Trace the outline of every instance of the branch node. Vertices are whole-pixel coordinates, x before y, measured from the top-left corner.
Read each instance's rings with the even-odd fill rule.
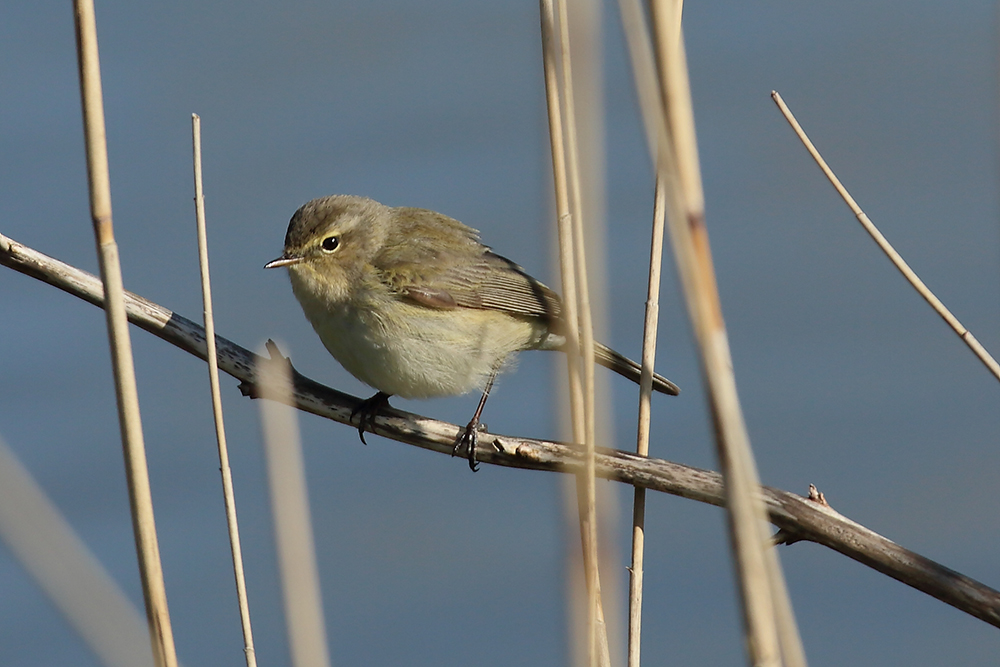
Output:
[[[807,498],[811,501],[816,502],[823,506],[830,507],[830,506],[823,493],[819,491],[817,487],[813,484],[809,484],[809,489]]]

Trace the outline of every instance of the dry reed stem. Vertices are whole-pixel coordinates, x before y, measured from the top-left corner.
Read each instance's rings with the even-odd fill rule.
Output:
[[[842,184],[815,147],[781,97],[776,91],[772,91],[771,96],[781,112],[809,153],[860,223],[903,276],[932,308],[965,343],[995,377],[1000,380],[1000,365],[978,341],[944,305],[923,282],[881,233]]]
[[[772,523],[782,530],[788,541],[806,540],[821,544],[996,627],[1000,627],[1000,592],[910,551],[832,510],[826,504],[770,487],[759,488]],[[598,448],[595,457],[596,472],[602,478],[719,506],[725,503],[721,474],[658,459],[641,457],[627,452]],[[481,448],[482,462],[507,467],[578,474],[583,465],[579,446],[519,437],[483,433],[481,443],[495,445]],[[99,278],[33,250],[0,234],[0,263],[51,285],[101,308],[105,302]],[[138,295],[126,292],[126,309],[132,324],[205,361],[207,353],[204,329],[192,321]],[[393,409],[385,409],[374,420],[379,433],[385,437],[450,456],[462,427]],[[289,401],[298,409],[356,428],[350,416],[363,400],[327,387],[294,372],[294,392]],[[222,337],[217,335],[219,369],[241,381],[241,390],[251,396],[258,381],[256,368],[263,358]]]
[[[593,339],[584,263],[582,231],[579,225],[580,194],[574,117],[569,65],[568,26],[564,3],[560,4],[558,53],[556,43],[557,27],[552,0],[541,0],[540,7],[544,70],[556,199],[561,275],[566,313],[571,416],[574,442],[581,443],[595,442],[593,364],[583,366],[583,383],[580,378],[581,324],[583,329],[583,357],[593,359]],[[610,653],[601,601],[597,554],[595,484],[591,469],[577,480],[581,537],[588,604],[586,644],[589,665],[610,665]],[[586,357],[589,343],[590,356]]]
[[[58,509],[4,441],[0,437],[0,538],[32,576],[63,616],[106,667],[140,667],[153,664],[148,635],[143,616],[74,531]]]
[[[644,325],[639,398],[636,454],[647,457],[649,444],[652,380],[655,359],[660,282],[666,211],[666,184],[663,178],[657,176],[650,253],[650,263]],[[627,664],[631,667],[639,667],[641,648],[641,620],[643,583],[645,489],[636,486],[634,490],[633,509],[632,552],[630,574],[628,644]]]
[[[259,356],[256,368],[260,397],[269,399],[259,403],[267,464],[270,495],[288,635],[293,667],[328,667],[330,663],[326,638],[324,617],[311,523],[304,462],[296,416],[287,406],[292,402],[291,368],[286,359],[275,353],[276,347],[269,341],[270,360]]]
[[[588,611],[587,638],[589,664],[610,667],[610,651],[607,643],[603,607],[600,603],[600,589],[596,500],[596,482],[594,464],[594,444],[596,440],[594,340],[586,256],[577,125],[573,79],[569,21],[567,0],[555,0],[558,13],[559,56],[561,92],[559,99],[565,129],[564,138],[570,202],[570,216],[575,289],[578,305],[579,322],[572,325],[579,327],[580,350],[583,370],[584,414],[584,432],[583,443],[587,452],[582,487],[581,529]],[[598,637],[599,631],[603,636],[599,643]]]
[[[645,129],[648,148],[656,169],[656,186],[650,262],[650,268],[643,347],[643,375],[640,380],[640,397],[637,436],[637,452],[644,455],[648,452],[649,406],[649,394],[645,388],[646,372],[651,373],[654,366],[660,268],[666,212],[666,193],[674,189],[673,176],[668,170],[674,163],[668,137],[653,48],[645,15],[639,0],[619,0],[619,9],[628,48],[638,100]],[[645,490],[637,487],[634,493],[633,509],[632,564],[630,571],[628,648],[627,658],[629,667],[639,667],[641,655],[641,639],[644,538]]]
[[[92,0],[74,0],[75,26],[84,126],[91,213],[97,246],[102,280],[107,296],[106,316],[130,503],[138,560],[154,662],[159,667],[175,667],[177,662],[157,541],[132,354],[124,302],[124,291],[117,246],[113,233],[110,184],[94,5]]]
[[[249,611],[231,470],[229,461],[220,391],[208,254],[202,174],[201,135],[201,122],[198,114],[192,114],[192,136],[196,221],[202,291],[204,321],[206,336],[210,389],[224,497],[224,501],[244,644],[244,650],[247,667],[257,667]]]
[[[553,165],[561,280],[565,310],[568,366],[572,433],[575,442],[582,442],[585,436],[583,385],[580,375],[579,354],[580,345],[578,327],[575,260],[572,243],[571,215],[567,183],[566,162],[563,133],[556,53],[553,41],[555,32],[552,0],[540,0],[543,65],[550,136],[550,146]]]
[[[654,198],[654,212],[651,230],[650,254],[643,336],[642,359],[642,370],[640,378],[640,395],[637,434],[637,453],[644,456],[648,454],[653,370],[655,365],[661,268],[666,215],[666,189],[668,185],[662,176],[658,175],[656,179]]]
[[[676,82],[678,75],[686,79],[686,68],[682,60],[680,20],[681,8],[679,4],[660,3],[650,7],[656,31],[659,63],[655,62],[654,50],[648,34],[642,10],[637,0],[620,0],[620,7],[651,156],[657,171],[657,181],[664,186],[669,195],[667,200],[674,250],[693,325],[703,352],[703,367],[709,372],[703,333],[705,317],[695,310],[707,302],[694,296],[695,288],[699,277],[713,278],[710,269],[706,272],[698,267],[698,260],[691,248],[690,232],[687,227],[689,212],[694,212],[693,221],[700,221],[699,213],[702,209],[698,169],[684,168],[678,153],[686,154],[689,160],[698,158],[693,141],[693,131],[686,148],[677,146],[677,103],[667,106],[676,116],[670,120],[664,107],[671,97],[664,93],[670,80]],[[766,631],[768,637],[764,653],[758,648],[763,645],[760,639],[748,641],[752,659],[776,660],[778,650],[775,631],[772,624]],[[745,625],[749,635],[760,635],[760,623],[751,628],[747,619],[750,614],[744,604]],[[760,574],[764,572],[758,547],[757,583],[763,584]],[[732,469],[720,453],[720,459],[726,472]],[[720,422],[717,417],[715,423],[718,436]],[[681,103],[685,100],[681,84]],[[718,415],[713,401],[713,416]],[[747,579],[740,576],[741,587]]]
[[[669,151],[669,141],[664,135],[666,126],[659,87],[654,54],[648,26],[640,0],[619,0],[619,10],[628,49],[632,72],[649,152],[659,171],[669,167],[672,161]]]
[[[665,135],[669,137],[674,159],[672,170],[676,175],[671,199],[670,232],[688,306],[701,352],[716,434],[718,455],[725,479],[731,543],[738,574],[750,662],[755,665],[804,665],[804,655],[776,556],[768,547],[764,508],[756,491],[760,484],[738,398],[704,217],[704,203],[683,37],[680,27],[680,3],[653,1],[652,17],[666,121]]]

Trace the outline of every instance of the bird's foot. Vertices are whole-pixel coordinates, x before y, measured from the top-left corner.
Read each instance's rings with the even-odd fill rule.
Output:
[[[391,395],[383,392],[377,392],[376,394],[358,404],[351,412],[350,421],[353,422],[355,416],[359,416],[358,429],[359,436],[363,444],[367,445],[364,434],[365,430],[369,430],[374,434],[374,420],[379,411],[383,408],[389,406],[389,399]]]
[[[291,378],[293,387],[295,383],[295,377],[299,375],[292,365],[289,357],[285,357],[272,339],[267,339],[265,346],[270,358],[258,357],[258,363],[262,366],[267,364],[278,365],[283,376],[285,369]],[[261,384],[259,371],[253,379],[246,379],[240,382],[238,387],[242,395],[254,399],[265,397],[265,392]]]
[[[452,452],[452,456],[456,456],[465,447],[470,469],[474,472],[478,472],[478,464],[476,456],[479,432],[487,429],[486,425],[480,422],[477,418],[473,418],[461,433],[456,441]]]

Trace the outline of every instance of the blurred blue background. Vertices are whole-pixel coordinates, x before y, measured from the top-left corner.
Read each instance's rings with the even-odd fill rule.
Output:
[[[925,281],[990,350],[1000,353],[996,6],[989,2],[726,2],[688,4],[685,27],[712,243],[744,408],[763,482],[803,494],[815,482],[837,510],[894,540],[994,587],[1000,586],[998,384],[890,266],[819,173],[768,98],[773,88],[783,96],[856,199]],[[439,210],[481,230],[485,241],[551,284],[551,177],[535,3],[438,2],[97,3],[116,232],[126,287],[196,321],[201,315],[190,167],[190,113],[202,115],[209,238],[218,333],[252,349],[273,336],[306,375],[359,396],[371,393],[329,358],[302,315],[283,275],[260,267],[279,254],[288,217],[307,199],[337,192]],[[573,522],[564,520],[565,484],[556,475],[485,467],[473,476],[463,462],[375,437],[361,447],[355,430],[304,414],[301,419],[331,653],[335,665],[569,664],[566,555],[578,549]],[[0,282],[0,431],[137,605],[141,604],[102,312],[33,279],[2,268]],[[133,329],[139,389],[167,589],[179,655],[188,666],[243,663],[204,364],[143,332]],[[0,233],[91,272],[97,269],[89,211],[70,3],[6,2],[0,10]],[[780,550],[811,665],[980,665],[997,660],[998,630],[819,546],[800,543]],[[648,499],[644,657],[649,664],[738,665],[744,658],[722,512],[655,493]],[[606,2],[603,57],[606,113],[609,325],[606,342],[635,358],[640,348],[652,197],[651,176],[615,4]],[[288,664],[256,407],[223,378],[224,399],[259,664]],[[679,399],[655,398],[651,455],[716,468],[694,348],[668,253],[663,287],[658,368],[685,388]],[[98,663],[6,548],[0,543],[0,664],[11,667]],[[559,433],[552,377],[563,378],[559,356],[528,352],[491,398],[485,419],[494,431],[550,438]],[[633,448],[636,389],[611,377],[616,446]],[[467,422],[476,398],[395,404],[451,422]],[[618,524],[605,528],[627,554],[630,494],[619,491]],[[604,565],[609,578],[625,579],[624,559]]]

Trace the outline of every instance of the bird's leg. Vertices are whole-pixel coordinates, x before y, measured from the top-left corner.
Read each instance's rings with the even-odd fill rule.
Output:
[[[467,446],[467,453],[470,469],[475,473],[478,469],[478,465],[476,459],[476,452],[478,440],[478,431],[480,427],[480,418],[499,369],[494,369],[487,382],[482,396],[472,419],[468,424],[456,442],[452,454],[454,456],[459,452],[463,445]]]
[[[360,438],[363,444],[367,445],[364,434],[366,428],[374,433],[374,419],[378,412],[383,408],[389,406],[388,400],[392,395],[379,391],[374,395],[358,404],[351,412],[350,421],[353,422],[355,415],[360,415],[359,419],[358,430]]]

